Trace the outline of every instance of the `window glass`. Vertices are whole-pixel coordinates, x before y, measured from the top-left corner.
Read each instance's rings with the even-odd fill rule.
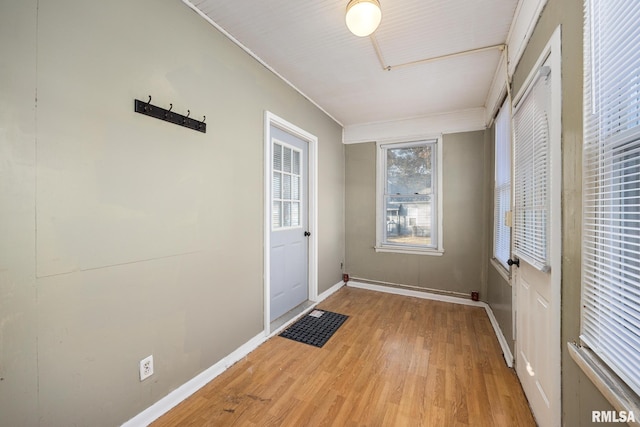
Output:
[[[379,154],[382,158],[379,182],[383,183],[378,216],[382,223],[377,226],[382,230],[378,233],[380,246],[415,249],[437,249],[437,228],[436,167],[436,140],[418,142],[381,145]]]
[[[301,156],[301,152],[296,149],[275,141],[273,141],[272,206],[272,229],[278,229],[294,227],[299,227],[301,224],[301,215],[300,211],[302,195],[300,185],[302,172],[300,162]]]
[[[586,0],[585,5],[584,103],[583,188],[583,231],[582,311],[581,342],[590,349],[635,392],[640,395],[640,352],[640,229],[640,54],[637,48],[640,44],[640,2],[626,0]]]
[[[511,233],[511,228],[505,223],[507,214],[511,209],[511,120],[509,100],[507,99],[504,103],[495,121],[495,170],[494,203],[494,251],[493,256],[505,269],[509,269],[507,262],[510,257]]]

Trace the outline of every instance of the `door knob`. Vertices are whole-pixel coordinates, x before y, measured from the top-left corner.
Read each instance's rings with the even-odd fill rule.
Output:
[[[304,235],[305,237],[309,237],[311,234],[310,232],[306,231],[305,230]]]
[[[514,261],[514,259],[508,259],[507,262],[508,265],[511,266],[516,265],[514,266],[519,267],[520,265],[520,261],[517,257]]]

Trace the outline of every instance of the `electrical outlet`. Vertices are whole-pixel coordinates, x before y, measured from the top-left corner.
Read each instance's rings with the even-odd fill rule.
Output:
[[[151,355],[139,361],[139,367],[140,381],[142,381],[154,374],[153,356]]]

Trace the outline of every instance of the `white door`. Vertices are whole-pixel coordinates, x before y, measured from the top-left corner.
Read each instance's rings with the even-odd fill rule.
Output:
[[[551,302],[550,287],[550,274],[538,270],[522,259],[519,259],[520,266],[515,276],[517,307],[516,329],[517,333],[516,346],[516,370],[537,422],[542,427],[554,425],[551,421],[552,405],[553,399],[560,399],[553,392],[551,357],[550,346],[558,344],[549,342],[551,322],[550,306]]]
[[[308,143],[301,139],[271,124],[270,134],[271,138],[271,192],[270,215],[271,220],[270,243],[270,320],[271,322],[307,300],[309,296],[308,275],[309,256],[308,199]]]
[[[560,425],[560,319],[559,314],[560,294],[559,290],[560,270],[559,226],[560,222],[560,190],[559,109],[553,101],[554,91],[559,89],[553,79],[559,79],[559,68],[552,68],[551,58],[547,57],[545,61],[537,67],[522,95],[517,100],[513,116],[514,142],[514,201],[513,224],[512,273],[515,296],[514,307],[516,323],[516,371],[538,424],[543,427]]]

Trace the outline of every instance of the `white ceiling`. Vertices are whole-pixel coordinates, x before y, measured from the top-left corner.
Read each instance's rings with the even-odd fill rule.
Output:
[[[506,43],[519,0],[380,0],[383,16],[381,25],[372,37],[359,38],[350,33],[343,20],[348,0],[190,0],[193,5],[342,124],[346,126],[430,116],[484,107],[502,52],[497,48],[400,67],[402,64]],[[383,65],[375,47],[377,41]]]

